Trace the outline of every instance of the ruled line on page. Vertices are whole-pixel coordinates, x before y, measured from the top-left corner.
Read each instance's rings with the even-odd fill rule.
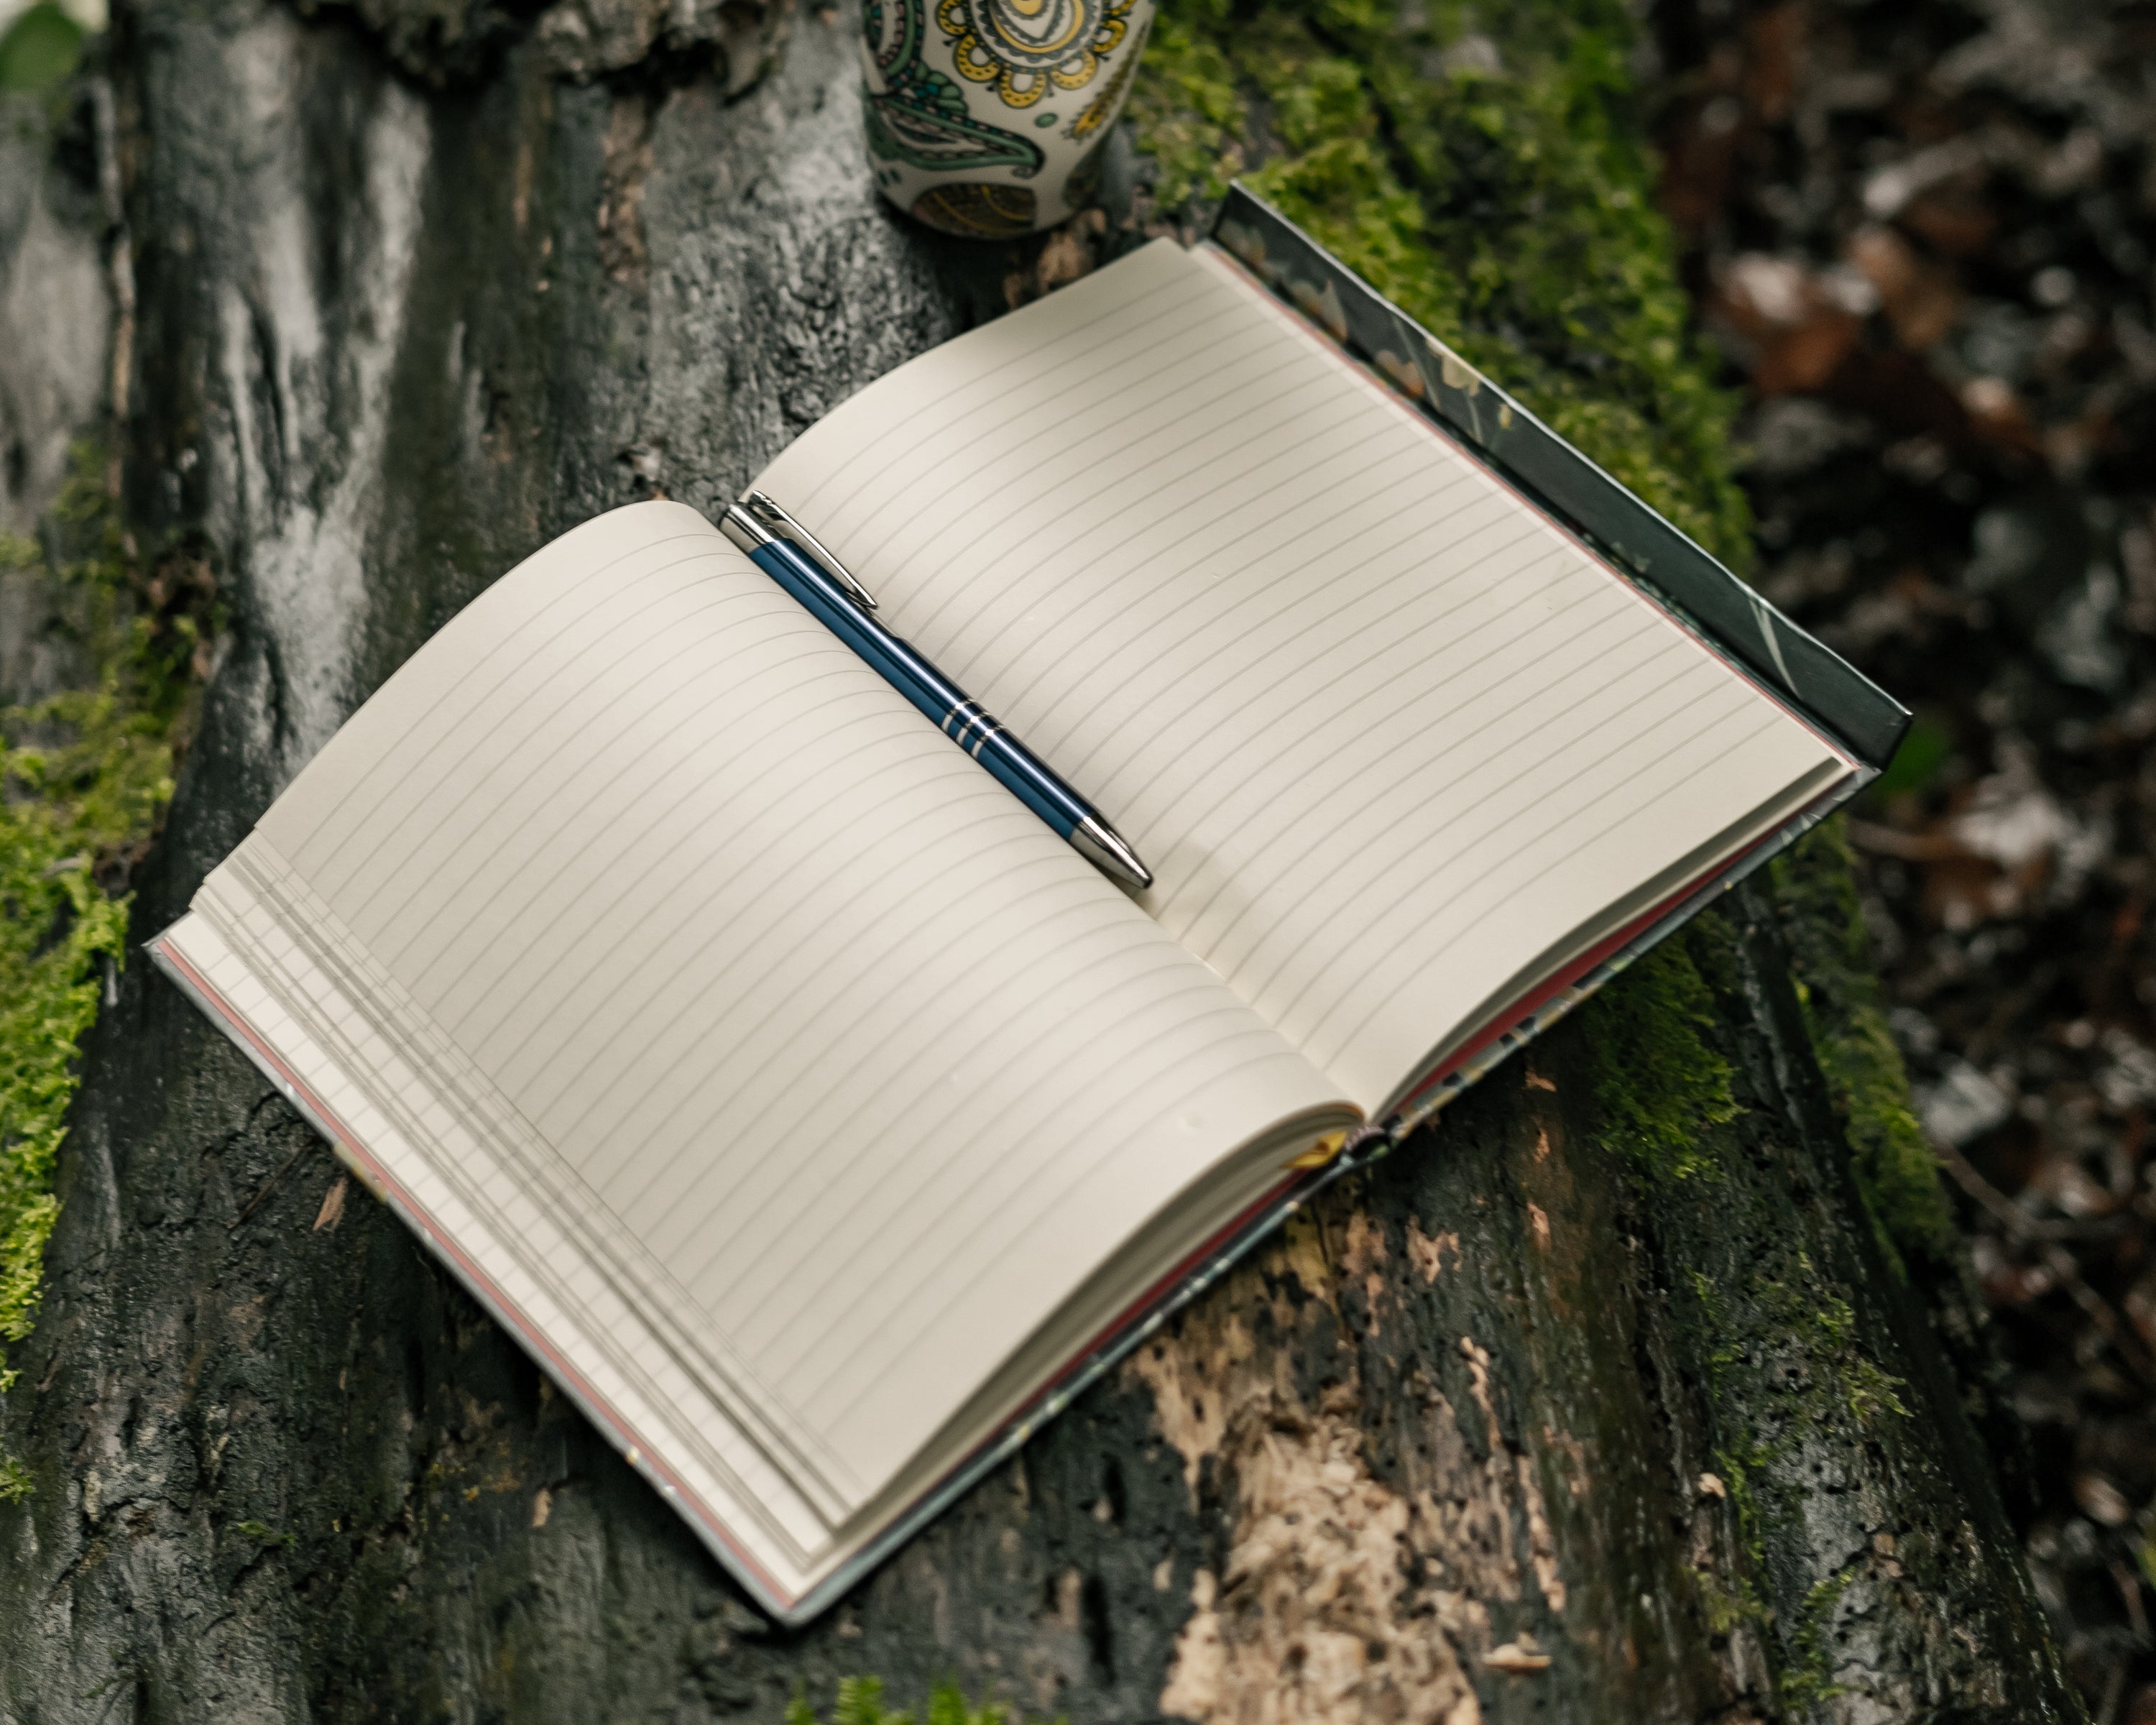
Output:
[[[1089,293],[1054,295],[974,332],[976,339],[960,348],[948,343],[919,357],[865,389],[910,403],[909,421],[921,437],[938,437],[954,419],[1008,424],[992,417],[995,397],[1024,404],[1055,391],[1070,375],[1070,354],[1091,355],[1105,330],[1145,330],[1154,338],[1150,344],[1129,344],[1125,352],[1141,360],[1209,321],[1204,290],[1170,260],[1141,256],[1139,273],[1122,277],[1106,296]],[[850,446],[843,439],[860,422],[857,417],[833,427],[839,470],[850,486],[879,481],[888,462],[906,447],[875,434],[882,420],[872,416],[867,434]],[[843,501],[813,488],[800,494],[806,507],[819,513],[844,506]]]
[[[1340,711],[1352,701],[1383,701],[1362,660],[1337,651],[1317,681],[1310,675],[1306,638],[1311,629],[1397,647],[1417,637],[1431,637],[1434,654],[1454,657],[1477,636],[1502,629],[1502,619],[1477,614],[1476,576],[1487,586],[1503,578],[1525,574],[1532,564],[1496,564],[1511,544],[1500,544],[1495,553],[1467,557],[1442,591],[1433,590],[1414,569],[1371,587],[1363,606],[1297,619],[1293,614],[1307,608],[1307,596],[1291,567],[1271,554],[1250,566],[1246,584],[1250,595],[1229,627],[1223,629],[1199,593],[1179,597],[1153,618],[1145,647],[1104,655],[1098,695],[1090,706],[1074,706],[1068,722],[1095,737],[1090,752],[1073,765],[1087,773],[1099,755],[1112,758],[1147,730],[1195,718],[1202,708],[1203,738],[1241,728],[1255,701],[1230,706],[1218,698],[1231,680],[1263,678],[1269,685],[1260,701],[1273,701],[1281,684],[1292,685],[1301,705]],[[1374,572],[1387,568],[1399,553],[1411,551],[1415,535],[1404,534],[1391,543],[1358,549]],[[1121,794],[1144,798],[1149,782],[1126,764],[1115,788]],[[1172,696],[1144,699],[1142,691],[1175,665]],[[1076,651],[1091,655],[1105,631],[1096,629],[1076,635]],[[1368,524],[1371,536],[1393,523],[1382,516]],[[1444,672],[1434,660],[1427,665],[1433,676]],[[1461,632],[1447,633],[1457,619]]]
[[[603,638],[588,642],[576,654],[579,684],[589,685],[634,655],[638,670],[634,684],[623,680],[590,713],[582,735],[552,746],[521,745],[459,809],[460,821],[472,829],[501,824],[496,842],[511,845],[525,842],[540,828],[584,812],[555,796],[537,795],[542,779],[559,788],[572,749],[595,750],[611,737],[603,728],[625,706],[680,695],[695,702],[697,681],[709,665],[704,649],[709,634],[723,629],[763,602],[763,595],[721,595],[676,612],[667,649],[653,655],[640,643],[618,643]],[[837,661],[812,619],[805,619],[796,633],[798,652],[774,651],[757,674],[773,681],[788,677],[818,681]],[[544,721],[528,701],[509,711],[489,714],[483,721],[493,737],[540,735]],[[398,947],[382,955],[393,961],[409,947],[428,943],[438,932],[441,911],[436,916],[402,925]],[[382,854],[406,834],[405,824],[386,827],[368,861],[385,880],[394,877]],[[409,834],[412,842],[392,866],[405,866],[416,850],[449,840],[449,829],[439,824]],[[374,903],[372,896],[353,901],[354,921],[366,922]],[[511,677],[532,674],[529,660],[509,671]],[[444,737],[461,734],[444,726]]]
[[[336,848],[332,856],[307,859],[326,887],[337,891],[363,874],[387,879],[422,845],[439,841],[449,829],[424,793],[469,767],[475,747],[493,760],[549,756],[551,750],[531,746],[534,737],[561,731],[560,705],[547,706],[557,688],[580,695],[619,670],[624,656],[641,654],[645,638],[637,627],[646,617],[664,612],[676,635],[706,638],[711,631],[699,624],[768,610],[767,597],[753,591],[703,592],[711,548],[707,540],[690,551],[634,572],[615,594],[586,593],[574,609],[558,605],[545,634],[526,629],[477,659],[470,680],[482,688],[468,696],[460,689],[423,711],[410,743],[390,754],[382,776],[395,779],[396,788],[379,793],[371,806],[355,797],[346,805],[344,826],[365,837]],[[481,792],[490,812],[530,793],[530,771],[512,778],[490,772]],[[346,906],[357,925],[366,926],[372,901],[360,897]],[[381,819],[383,803],[396,797],[401,811],[394,819]],[[456,815],[469,819],[477,812],[469,802],[458,803]]]
[[[439,944],[437,963],[454,973],[465,952],[497,935],[493,923],[521,920],[547,924],[629,869],[639,870],[646,886],[643,916],[600,942],[562,943],[551,952],[543,967],[521,975],[522,994],[486,1001],[471,998],[476,980],[445,993],[444,1009],[456,1012],[475,1053],[507,1059],[521,1048],[531,1063],[543,1065],[555,1057],[535,1039],[534,1014],[554,1015],[549,1003],[559,997],[587,1002],[583,1023],[603,1015],[619,989],[634,985],[623,972],[665,948],[684,909],[696,911],[724,886],[719,870],[706,870],[701,845],[721,846],[749,809],[739,802],[701,808],[692,819],[684,819],[685,795],[646,794],[631,809],[624,793],[637,788],[609,776],[604,762],[588,762],[562,773],[553,787],[558,820],[590,834],[578,849],[551,848],[490,905],[485,926],[468,916],[461,929]],[[798,688],[824,690],[829,698],[805,710],[809,718],[859,698],[852,666],[830,655],[829,637],[810,619],[804,630]],[[685,786],[702,765],[703,750],[685,744],[677,752],[648,751],[646,765],[651,778],[671,775]],[[875,819],[890,812],[871,788],[859,809],[863,819]],[[758,743],[753,735],[708,746],[737,753]],[[862,728],[859,734],[864,747],[888,746],[879,729]],[[601,968],[616,978],[609,991],[593,994]],[[936,804],[939,811],[952,804],[948,793]]]
[[[398,711],[398,721],[382,720],[367,744],[370,758],[366,768],[345,770],[349,747],[333,738],[295,785],[300,795],[280,798],[280,834],[286,848],[317,868],[335,861],[348,874],[367,866],[370,852],[336,848],[320,855],[310,847],[333,806],[364,819],[379,809],[382,797],[395,793],[413,772],[424,770],[439,752],[439,742],[429,746],[462,711],[501,692],[507,679],[530,663],[531,649],[506,650],[516,636],[480,663],[451,666],[414,660],[391,679],[382,713]],[[604,584],[624,563],[669,543],[681,554],[670,563],[677,576],[690,567],[694,557],[708,547],[708,534],[684,534],[677,529],[661,542],[616,552],[582,584],[584,590],[551,593],[528,608],[519,619],[516,635],[560,641],[568,638],[599,599]],[[490,590],[473,603],[475,611],[500,603]]]
[[[872,525],[862,532],[866,559],[902,581],[914,558],[962,558],[990,533],[1020,517],[1029,536],[1053,536],[1073,514],[1113,493],[1121,509],[1144,503],[1148,494],[1128,490],[1129,475],[1150,470],[1167,452],[1188,456],[1211,434],[1230,459],[1248,455],[1250,439],[1221,432],[1245,415],[1260,415],[1296,394],[1299,379],[1265,367],[1242,369],[1263,353],[1261,345],[1245,340],[1238,352],[1219,356],[1203,349],[1149,375],[1140,383],[1075,411],[1034,415],[1038,428],[1021,438],[981,436],[948,453],[940,450],[932,470],[916,447],[872,490],[862,484],[860,506]],[[1301,427],[1294,441],[1282,440],[1277,454],[1301,453],[1307,436],[1325,436],[1333,426],[1320,418]],[[1088,492],[1073,485],[1072,475],[1082,475],[1096,488]],[[1336,424],[1350,418],[1349,404],[1342,403]],[[1132,435],[1133,423],[1142,414],[1142,435]],[[992,444],[990,454],[976,455],[980,444]],[[1040,500],[1054,499],[1044,514]]]
[[[789,1363],[778,1378],[789,1396],[819,1414],[823,1394],[864,1351],[896,1360],[935,1320],[952,1317],[952,1294],[1015,1240],[1028,1242],[1025,1261],[1059,1256],[1075,1196],[1127,1177],[1132,1137],[1144,1137],[1143,1106],[1186,1088],[1184,1074],[1202,1064],[1227,1093],[1246,1081],[1270,1089],[1275,1045],[1249,1035],[1247,1020],[1219,1001],[1211,986],[1194,977],[1178,989],[1183,1032],[1171,1045],[1151,1040],[1131,1026],[1110,1040],[1114,1086],[1124,1093],[1111,1108],[1091,1094],[1104,1079],[1065,1068],[1040,1083],[1072,1125],[1060,1151],[1029,1166],[991,1152],[1016,1130],[1024,1111],[1005,1101],[999,1113],[956,1122],[940,1142],[924,1139],[916,1168],[860,1154],[857,1140],[836,1175],[854,1195],[822,1214],[829,1231],[813,1250],[799,1233],[771,1235],[743,1263],[722,1301],[744,1343],[757,1357]],[[865,1322],[845,1326],[865,1281],[875,1292]],[[1038,1056],[1051,1048],[1055,1032],[1043,1012],[1030,1046]],[[953,1250],[922,1252],[922,1240],[950,1240]]]
[[[1727,713],[1709,711],[1686,732],[1678,728],[1685,713],[1726,691],[1712,686],[1698,691],[1674,716],[1661,711],[1625,732],[1626,722],[1642,720],[1639,707],[1614,711],[1591,745],[1546,752],[1531,765],[1544,779],[1508,819],[1494,819],[1466,834],[1447,833],[1437,825],[1399,828],[1399,841],[1359,875],[1361,889],[1351,901],[1334,901],[1298,932],[1298,943],[1339,953],[1379,926],[1415,943],[1419,960],[1443,962],[1444,946],[1425,947],[1418,938],[1431,920],[1458,923],[1496,912],[1502,906],[1478,902],[1477,890],[1556,829],[1589,822],[1599,806],[1651,772],[1664,771],[1688,747],[1721,726]],[[1368,973],[1312,974],[1292,948],[1261,962],[1255,948],[1249,948],[1240,968],[1254,992],[1269,996],[1283,976],[1298,976],[1300,993],[1269,999],[1271,1010],[1283,1018],[1296,1019],[1312,989],[1323,985],[1337,995],[1353,993]],[[1751,727],[1737,739],[1738,745],[1764,729],[1772,718],[1750,710]],[[1424,847],[1432,843],[1447,847],[1430,873],[1424,872]],[[1655,806],[1634,803],[1616,819],[1653,818]],[[1557,864],[1577,860],[1588,847],[1578,844],[1558,855]],[[1508,899],[1524,899],[1530,880],[1516,880]],[[1400,916],[1412,904],[1425,906],[1417,922]],[[1639,746],[1654,723],[1652,752]],[[1379,886],[1389,875],[1395,884],[1389,896]]]
[[[937,444],[938,463],[933,470],[922,466],[915,442],[890,440],[849,473],[844,491],[815,506],[844,523],[850,510],[862,511],[861,530],[888,537],[913,524],[913,516],[892,514],[869,499],[942,513],[952,488],[966,485],[985,453],[1024,463],[1029,449],[1040,441],[1067,448],[1089,429],[1116,424],[1127,403],[1153,404],[1183,393],[1200,378],[1213,377],[1224,392],[1250,381],[1239,373],[1253,346],[1250,332],[1209,326],[1201,305],[1187,304],[1187,318],[1144,326],[1144,342],[1125,342],[1110,364],[1078,362],[1034,379],[1029,393],[1017,377],[994,377],[995,401],[952,426],[954,436]],[[933,439],[933,422],[908,418],[912,438]],[[1029,393],[1053,398],[1054,412],[1043,413]],[[928,490],[932,479],[945,489]],[[1185,322],[1198,327],[1194,339]]]
[[[1188,882],[1172,914],[1211,951],[1229,952],[1276,883],[1312,864],[1338,843],[1332,832],[1310,822],[1293,793],[1322,788],[1327,755],[1321,745],[1301,751],[1308,766],[1294,768],[1286,751],[1235,762],[1242,775],[1231,780],[1224,771],[1207,784],[1217,810],[1260,799],[1270,811],[1271,831],[1264,833],[1263,870],[1249,876],[1245,891],[1230,895],[1221,882]],[[1411,712],[1408,728],[1394,730],[1385,747],[1373,751],[1357,783],[1336,806],[1343,819],[1398,834],[1415,809],[1410,787],[1429,779],[1420,752],[1435,732],[1447,732],[1460,749],[1472,749],[1512,722],[1509,714],[1472,711],[1465,696],[1446,709]],[[1507,788],[1516,788],[1546,762],[1566,753],[1569,736],[1548,744],[1540,757],[1516,752],[1469,770],[1424,799],[1440,795],[1455,818],[1444,820],[1442,845],[1458,846],[1506,816],[1505,805],[1491,793],[1478,794],[1477,778],[1502,779]],[[1583,708],[1600,707],[1623,673],[1594,665],[1584,661],[1537,723],[1515,741],[1526,746],[1539,732],[1576,717]],[[1611,639],[1613,619],[1599,618],[1558,645],[1583,652]],[[1424,869],[1442,867],[1450,852],[1417,845],[1418,860]],[[1247,816],[1237,833],[1257,833],[1253,817]],[[1349,706],[1342,716],[1351,723],[1356,715]]]
[[[1593,854],[1620,828],[1653,819],[1656,806],[1634,803],[1605,809],[1603,821],[1542,862],[1540,866],[1514,877],[1498,905],[1506,910],[1526,901],[1532,890],[1555,872]],[[1471,894],[1493,878],[1508,862],[1527,862],[1527,852],[1551,834],[1548,831],[1521,839],[1511,855],[1488,860],[1481,875],[1471,880],[1462,892],[1458,911],[1430,911],[1414,933],[1419,945],[1428,927],[1443,918],[1450,926],[1435,947],[1437,963],[1444,963],[1471,927]],[[1342,989],[1333,1010],[1360,1012],[1362,1018],[1337,1025],[1322,1018],[1312,1031],[1312,1040],[1321,1044],[1329,1039],[1345,1045],[1366,1031],[1370,1019],[1386,1012],[1407,983],[1396,983],[1389,993],[1381,987],[1369,987],[1373,974],[1367,973],[1353,994]],[[1708,770],[1732,760],[1773,726],[1770,716],[1753,713],[1751,729],[1709,752],[1694,770]],[[1607,805],[1654,769],[1652,763],[1640,762],[1623,779],[1609,786],[1595,803]],[[1715,726],[1704,726],[1681,746],[1688,748],[1715,736]]]
[[[406,1142],[429,1148],[426,1178],[447,1182],[464,1202],[495,1215],[526,1250],[526,1271],[571,1310],[594,1313],[634,1281],[639,1266],[663,1279],[664,1270],[608,1212],[596,1194],[557,1156],[505,1096],[266,844],[252,839],[215,876],[203,907],[237,934],[234,901],[253,911],[247,951],[264,978],[279,983],[287,1009],[311,1004],[310,1033],[331,1055],[341,1083],[362,1085],[367,1100],[354,1118],[375,1140],[382,1136],[368,1110],[384,1117]],[[752,1366],[721,1337],[683,1323],[684,1309],[645,1300],[636,1324],[621,1330],[640,1384],[657,1396],[659,1378],[685,1367],[697,1375],[699,1395],[716,1397],[769,1466],[777,1466],[831,1522],[848,1513],[861,1489],[797,1414],[761,1384]],[[518,1210],[536,1205],[547,1226],[537,1230]]]
[[[501,1172],[445,1108],[432,1086],[404,1073],[398,1052],[303,950],[290,924],[245,885],[246,868],[218,870],[187,940],[189,957],[201,961],[223,995],[426,1210],[456,1227],[459,1249],[478,1255],[492,1281],[518,1294],[519,1308],[552,1317],[544,1325],[550,1346],[566,1350],[579,1375],[610,1385],[609,1399],[643,1409],[639,1425],[670,1431],[676,1461],[702,1474],[742,1512],[737,1533],[749,1538],[762,1523],[764,1555],[798,1565],[829,1541],[830,1505],[820,1516],[733,1420],[741,1409],[711,1404],[707,1383],[690,1383],[594,1279],[592,1266],[529,1206],[519,1185],[504,1186]],[[604,1335],[629,1343],[607,1358],[593,1340]]]
[[[897,1373],[920,1368],[917,1361],[893,1343],[896,1337],[954,1333],[957,1318],[970,1304],[994,1296],[994,1286],[1009,1277],[1023,1276],[1055,1243],[1072,1209],[1096,1194],[1103,1179],[1120,1174],[1122,1160],[1105,1158],[1090,1167],[1068,1158],[1050,1164],[1050,1181],[1031,1214],[1006,1223],[1003,1214],[981,1207],[983,1219],[998,1224],[978,1235],[977,1250],[915,1266],[891,1312],[866,1333],[847,1337],[844,1352],[833,1348],[815,1357],[788,1389],[823,1422],[835,1428],[872,1413],[879,1393]],[[839,1336],[834,1322],[844,1312],[842,1289],[826,1287],[820,1308],[806,1308],[790,1321],[795,1331],[813,1327],[824,1336]],[[1223,1065],[1225,1082],[1265,1081],[1264,1057],[1245,1054],[1241,1063]]]
[[[1232,495],[1247,495],[1265,483],[1261,463],[1295,464],[1278,476],[1294,490],[1309,488],[1311,447],[1353,415],[1353,402],[1332,403],[1332,416],[1283,413],[1306,388],[1310,376],[1259,365],[1245,375],[1191,364],[1172,367],[1093,416],[1039,415],[1045,425],[1028,446],[999,447],[986,459],[968,466],[926,444],[910,451],[909,465],[938,475],[933,487],[901,471],[862,497],[860,506],[875,526],[862,534],[862,556],[891,580],[905,586],[917,558],[932,555],[939,564],[985,570],[1000,587],[1013,547],[994,538],[1018,521],[1031,557],[1070,537],[1081,542],[1200,506],[1209,495],[1198,454],[1210,448],[1217,477],[1233,480]],[[966,587],[939,588],[942,604],[963,600]],[[1070,536],[1067,524],[1078,514],[1086,517],[1082,531]],[[916,626],[937,628],[941,619],[925,611]],[[1245,363],[1263,357],[1263,348],[1246,343]],[[1245,470],[1237,475],[1219,471],[1224,464]]]

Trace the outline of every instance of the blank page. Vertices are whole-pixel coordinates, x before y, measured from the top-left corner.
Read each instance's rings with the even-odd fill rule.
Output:
[[[1055,295],[926,354],[857,394],[798,440],[758,479],[867,582],[891,622],[1097,803],[1157,874],[1144,906],[1366,1108],[1379,1108],[1430,1056],[1601,925],[1726,857],[1851,769],[1837,752],[1209,248],[1192,254],[1162,240]]]
[[[526,1280],[654,1384],[690,1378],[833,1525],[867,1501],[1018,1344],[1157,1209],[1248,1138],[1337,1096],[1305,1060],[690,509],[652,502],[588,522],[506,576],[433,639],[335,737],[197,901],[228,946],[261,952],[284,939],[285,1006],[410,1127]]]

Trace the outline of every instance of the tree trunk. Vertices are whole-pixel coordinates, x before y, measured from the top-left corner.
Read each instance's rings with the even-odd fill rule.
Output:
[[[136,962],[94,1030],[65,1153],[46,1296],[0,1431],[36,1488],[0,1515],[0,1717],[9,1721],[777,1719],[797,1691],[822,1707],[840,1676],[872,1673],[909,1705],[938,1681],[1081,1722],[2076,1718],[1968,1407],[1987,1414],[1965,1299],[1883,1197],[1845,1065],[1865,1056],[1866,983],[1848,958],[1846,879],[1829,844],[1746,888],[1365,1177],[1344,1185],[807,1631],[773,1630],[652,1493],[177,993]],[[62,120],[42,202],[0,203],[0,261],[23,256],[31,203],[116,288],[124,516],[142,556],[178,551],[216,572],[225,629],[188,764],[133,909],[136,940],[159,928],[356,703],[490,578],[578,519],[658,490],[708,510],[829,406],[895,363],[1086,264],[1090,227],[1012,249],[937,240],[877,207],[862,162],[851,15],[629,0],[561,0],[536,15],[475,0],[360,0],[354,12],[240,0],[146,0],[118,21],[108,100]],[[85,155],[126,172],[117,270],[104,270]],[[15,312],[0,376],[23,378],[26,335]]]

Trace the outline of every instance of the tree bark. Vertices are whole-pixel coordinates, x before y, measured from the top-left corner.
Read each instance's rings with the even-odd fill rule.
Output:
[[[1831,992],[1836,863],[1820,849],[1735,898],[1369,1173],[1344,1185],[813,1627],[783,1634],[761,1618],[662,1504],[177,993],[136,963],[94,1031],[65,1156],[46,1297],[0,1433],[37,1486],[0,1517],[0,1717],[11,1721],[777,1719],[797,1691],[822,1706],[840,1676],[873,1673],[909,1704],[939,1679],[1077,1721],[2070,1719],[2079,1714],[2044,1630],[1954,1364],[1981,1355],[1949,1277],[1928,1293],[1861,1195],[1793,978]],[[877,207],[861,160],[850,16],[631,0],[561,0],[536,16],[475,0],[375,0],[305,15],[262,0],[148,0],[121,16],[112,53],[113,123],[90,141],[126,173],[120,447],[129,530],[216,570],[227,625],[189,762],[134,907],[136,939],[159,928],[354,705],[490,578],[578,519],[659,490],[707,510],[851,389],[1084,261],[1085,231],[1012,249],[937,240]],[[82,198],[77,239],[110,219]]]

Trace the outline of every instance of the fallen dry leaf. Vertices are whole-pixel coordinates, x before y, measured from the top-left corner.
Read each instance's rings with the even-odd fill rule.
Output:
[[[349,1183],[348,1177],[341,1173],[326,1194],[313,1224],[313,1230],[319,1231],[326,1228],[334,1230],[342,1215]]]
[[[1491,1669],[1517,1675],[1538,1673],[1549,1668],[1553,1662],[1552,1656],[1540,1651],[1532,1635],[1523,1634],[1516,1640],[1499,1645],[1483,1656],[1483,1664]]]

